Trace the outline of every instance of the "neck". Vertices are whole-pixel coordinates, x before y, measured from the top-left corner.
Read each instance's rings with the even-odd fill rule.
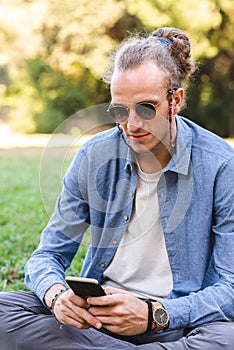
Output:
[[[159,142],[155,147],[155,148],[147,152],[141,153],[137,153],[136,156],[139,164],[143,172],[148,173],[154,173],[159,171],[166,167],[166,166],[169,162],[175,150],[173,144],[175,144],[176,136],[176,127],[175,120],[174,118],[171,127],[171,136],[170,134],[165,137],[163,141]]]
[[[136,154],[137,159],[139,164],[142,171],[149,174],[158,172],[159,171],[166,167],[166,166],[170,160],[173,152],[172,148],[168,149],[169,148],[162,147],[161,151],[160,149],[160,154],[154,154],[154,152],[148,152],[140,153]]]

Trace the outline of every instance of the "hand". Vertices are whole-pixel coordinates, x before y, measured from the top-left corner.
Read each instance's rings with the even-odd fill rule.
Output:
[[[91,306],[88,310],[94,317],[100,321],[103,327],[112,332],[122,335],[134,335],[142,333],[146,331],[148,323],[148,308],[147,304],[143,301],[133,296],[127,292],[122,290],[111,287],[106,287],[105,291],[107,295],[103,297],[91,297],[86,300]]]
[[[85,300],[78,296],[74,294],[74,292],[70,289],[69,289],[58,297],[54,305],[53,311],[55,316],[57,320],[63,324],[70,325],[82,329],[87,329],[92,326],[99,329],[103,326],[100,321],[91,314],[88,310],[91,306]]]

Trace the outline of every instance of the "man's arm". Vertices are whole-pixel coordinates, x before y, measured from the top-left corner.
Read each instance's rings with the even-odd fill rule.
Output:
[[[231,158],[228,162],[221,167],[217,176],[213,194],[214,198],[213,213],[214,211],[214,223],[212,229],[214,237],[214,245],[212,249],[209,265],[210,272],[209,281],[209,285],[202,290],[194,292],[187,296],[180,297],[177,299],[159,299],[169,313],[170,321],[170,329],[189,327],[193,327],[203,323],[217,321],[230,321],[234,319],[234,188],[233,184],[234,166],[234,158]],[[191,256],[191,265],[193,262],[193,257]]]
[[[55,210],[48,224],[42,233],[40,243],[38,249],[36,249],[27,263],[25,269],[25,284],[44,302],[45,293],[49,290],[51,286],[58,284],[65,285],[64,275],[66,270],[70,265],[78,249],[84,233],[88,229],[89,215],[89,208],[86,202],[83,198],[79,190],[79,186],[77,178],[77,164],[73,161],[66,174],[64,179],[63,188],[56,204]]]
[[[52,303],[55,296],[60,294],[61,292],[66,290],[66,286],[63,284],[54,284],[48,289],[44,297],[44,301],[45,303],[48,307],[49,309],[52,305]]]

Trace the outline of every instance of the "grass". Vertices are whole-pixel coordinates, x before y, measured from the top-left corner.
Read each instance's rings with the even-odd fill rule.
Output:
[[[1,151],[0,156],[0,252],[0,290],[28,290],[24,284],[24,265],[39,242],[41,232],[47,223],[49,218],[44,205],[41,195],[39,181],[41,155],[37,152],[34,154],[25,154],[21,151],[13,152],[12,153]],[[78,274],[82,263],[86,248],[82,246],[78,255],[74,260],[69,270],[69,274]]]

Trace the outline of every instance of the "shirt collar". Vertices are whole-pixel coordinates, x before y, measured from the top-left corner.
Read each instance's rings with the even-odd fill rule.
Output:
[[[128,148],[127,150],[126,161],[124,169],[125,171],[130,173],[134,172],[135,157],[133,155],[131,148]],[[125,147],[127,147],[126,144]]]
[[[175,151],[173,154],[171,159],[167,165],[164,169],[164,172],[168,171],[168,170],[183,174],[183,175],[187,175],[189,171],[190,162],[191,160],[192,138],[192,134],[190,129],[180,116],[176,115],[177,129],[177,135],[176,140]]]

